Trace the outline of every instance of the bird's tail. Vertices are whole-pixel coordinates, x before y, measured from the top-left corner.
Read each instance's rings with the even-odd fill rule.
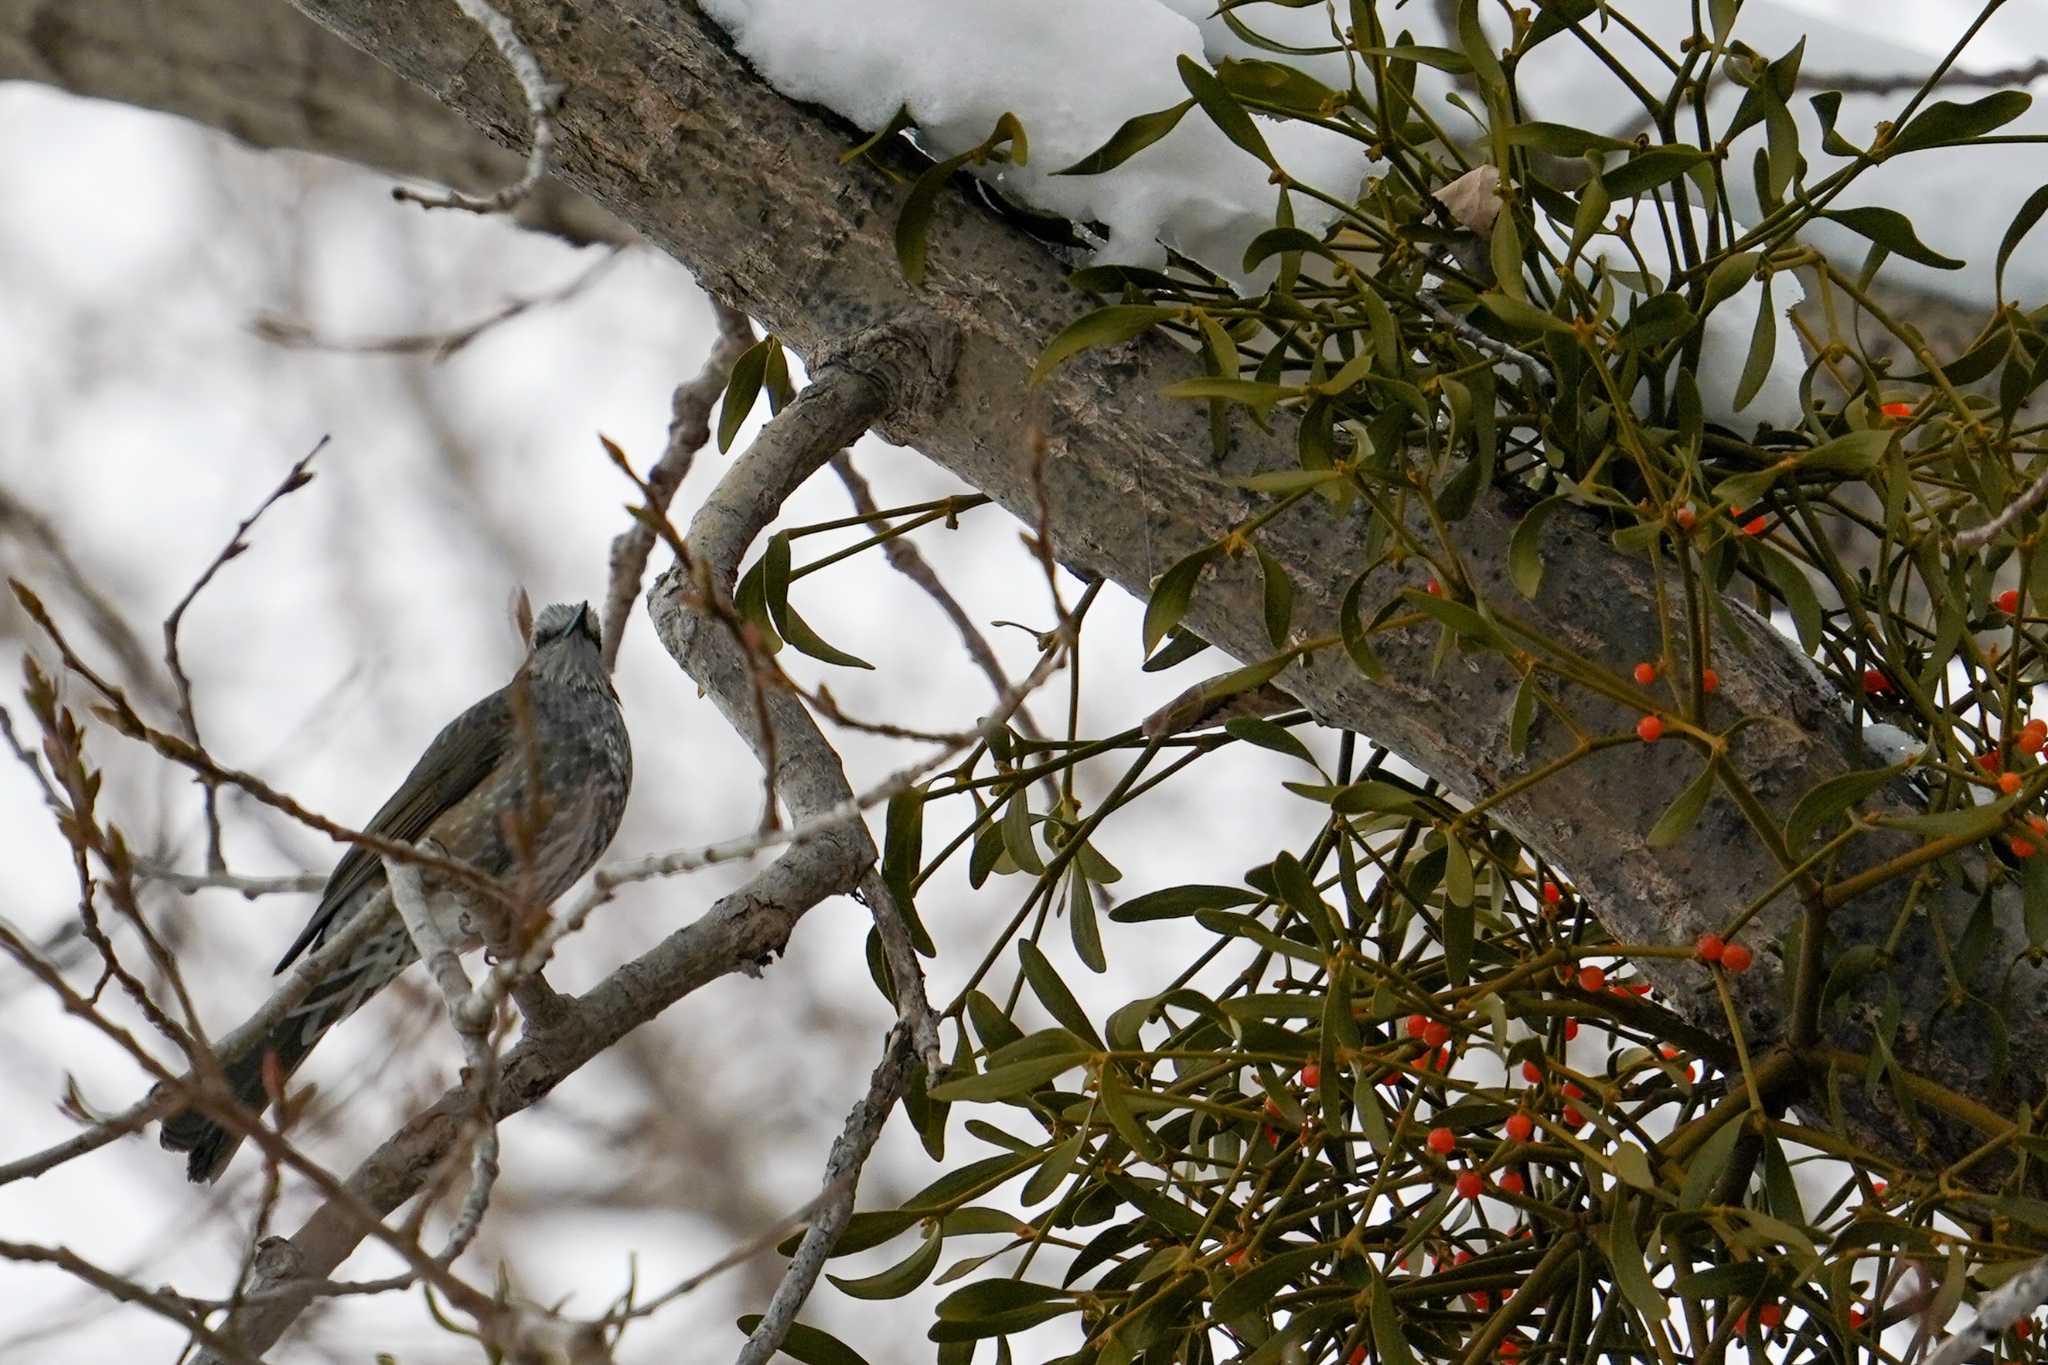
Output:
[[[268,1090],[264,1077],[266,1059],[274,1058],[279,1078],[289,1076],[305,1058],[319,1034],[307,1039],[303,1020],[289,1017],[274,1029],[264,1044],[245,1055],[222,1062],[227,1085],[239,1103],[258,1116],[268,1104]],[[239,1146],[243,1136],[196,1109],[185,1109],[167,1116],[160,1125],[160,1143],[165,1149],[188,1153],[187,1175],[192,1184],[206,1184],[218,1179]]]

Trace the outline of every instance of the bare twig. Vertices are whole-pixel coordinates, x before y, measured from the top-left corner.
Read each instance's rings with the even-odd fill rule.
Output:
[[[1834,90],[1849,94],[1888,94],[1918,89],[1925,81],[1925,75],[1904,73],[1883,75],[1855,72],[1800,72],[1798,88]],[[1937,86],[2006,88],[2025,86],[2048,76],[2048,56],[2022,65],[1977,72],[1952,68],[1943,74]]]
[[[853,1210],[858,1175],[892,1109],[903,1093],[914,1053],[909,1023],[900,1021],[889,1033],[881,1062],[872,1075],[868,1092],[850,1113],[827,1161],[824,1184],[827,1191],[837,1191],[813,1218],[781,1282],[738,1357],[738,1365],[763,1365],[775,1356],[797,1314],[815,1285],[824,1263]]]
[[[192,1303],[165,1291],[153,1290],[99,1267],[66,1248],[0,1241],[0,1259],[22,1263],[50,1265],[88,1284],[116,1300],[140,1305],[176,1324],[225,1361],[239,1365],[263,1365],[257,1354],[206,1327]]]
[[[328,879],[327,874],[309,872],[265,877],[218,873],[187,873],[151,861],[138,861],[135,872],[144,879],[159,882],[185,895],[211,889],[232,890],[248,901],[269,895],[307,893],[321,890]]]
[[[1551,378],[1534,357],[1505,342],[1491,336],[1475,326],[1451,313],[1428,291],[1418,291],[1417,301],[1432,318],[1462,340],[1483,353],[1514,364],[1521,370],[1534,395],[1548,395],[1552,390]]]
[[[645,476],[646,493],[655,509],[664,515],[675,492],[688,473],[696,454],[711,440],[710,413],[724,391],[733,364],[756,340],[753,325],[744,313],[714,298],[712,302],[720,333],[698,375],[678,385],[671,398],[671,415],[666,448]],[[615,667],[621,638],[656,538],[655,530],[638,520],[612,540],[609,555],[609,585],[602,620],[602,645],[607,671]]]
[[[644,1302],[616,1312],[608,1317],[607,1323],[619,1323],[651,1315],[674,1301],[691,1293],[722,1273],[743,1264],[773,1247],[791,1231],[811,1221],[820,1210],[828,1206],[853,1179],[850,1174],[838,1184],[830,1185],[799,1209],[735,1248],[709,1266]]]
[[[1992,1347],[2011,1326],[2048,1300],[2048,1258],[2035,1262],[2009,1279],[1979,1302],[1977,1317],[1973,1323],[1945,1338],[1927,1359],[1926,1365],[1961,1365],[1982,1350]]]
[[[531,129],[531,144],[521,178],[486,197],[476,198],[452,190],[430,195],[397,186],[392,192],[393,199],[417,203],[426,208],[453,208],[478,213],[499,213],[516,207],[531,194],[544,175],[556,136],[551,114],[562,91],[548,81],[532,51],[519,38],[508,19],[485,0],[454,0],[465,17],[484,29],[514,74],[524,96]]]
[[[897,536],[885,542],[884,553],[890,565],[929,595],[953,624],[973,662],[988,679],[999,697],[1007,692],[1010,685],[989,642],[911,541]],[[842,450],[834,455],[830,465],[843,483],[856,509],[878,530],[889,530],[888,523],[878,516],[879,510],[867,481],[854,466],[850,451]],[[1017,713],[1018,728],[1033,738],[1041,735],[1026,709]]]
[[[1988,522],[1960,533],[1955,538],[1957,548],[1963,550],[1977,550],[1988,544],[2048,494],[2048,470],[2044,470],[2028,488],[2010,502]]]
[[[203,748],[196,720],[190,681],[182,666],[178,645],[178,632],[185,612],[224,565],[250,548],[244,538],[273,504],[312,481],[308,466],[330,440],[324,434],[310,451],[292,465],[284,478],[237,527],[227,542],[174,607],[163,623],[165,662],[175,687],[178,719],[184,738],[196,748]],[[217,782],[202,776],[204,812],[207,834],[207,864],[209,871],[218,875],[227,871],[221,847],[221,829],[217,811]]]
[[[928,1000],[924,977],[903,911],[878,867],[867,872],[859,889],[870,910],[884,951],[896,997],[899,1020],[908,1027],[916,1056],[923,1061],[929,1079],[936,1084],[944,1062],[937,1018]]]
[[[625,247],[617,244],[564,285],[540,294],[516,298],[473,322],[442,331],[347,339],[322,337],[307,325],[275,314],[259,314],[250,326],[261,339],[282,347],[344,353],[396,355],[428,354],[437,362],[446,361],[485,334],[529,312],[565,303],[589,289],[617,264]]]

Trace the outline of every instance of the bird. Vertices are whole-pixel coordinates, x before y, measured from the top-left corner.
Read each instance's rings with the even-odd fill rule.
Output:
[[[593,866],[618,830],[632,782],[631,747],[620,703],[603,662],[598,619],[586,603],[549,605],[535,619],[529,651],[509,683],[471,706],[438,733],[404,780],[364,828],[365,832],[455,859],[500,882],[522,909],[546,907]],[[418,958],[418,950],[387,895],[380,904],[385,924],[372,932],[254,1047],[222,1062],[229,1088],[240,1102],[258,1114],[324,1035]],[[381,855],[356,843],[336,862],[311,919],[274,969],[281,973],[302,954],[318,947],[378,900],[388,884]],[[195,1108],[166,1116],[159,1132],[164,1148],[188,1154],[187,1177],[195,1184],[212,1183],[225,1170],[241,1138]],[[423,878],[431,915],[460,950],[481,942],[463,913],[468,899],[428,869]]]

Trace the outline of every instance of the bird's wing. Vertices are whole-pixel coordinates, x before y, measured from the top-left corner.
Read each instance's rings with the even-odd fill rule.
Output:
[[[365,831],[394,841],[413,842],[427,832],[433,821],[480,785],[501,764],[513,743],[514,726],[509,686],[490,695],[466,710],[438,734],[402,784],[365,827]],[[322,941],[340,909],[359,891],[383,876],[382,857],[363,845],[351,845],[326,882],[319,905],[305,928],[274,969],[282,973],[305,949]]]

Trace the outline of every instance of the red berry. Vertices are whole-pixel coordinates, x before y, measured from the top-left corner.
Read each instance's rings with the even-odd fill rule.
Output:
[[[1888,1183],[1880,1180],[1872,1182],[1872,1188],[1874,1196],[1881,1199],[1885,1196],[1888,1190]]]
[[[2015,589],[2007,589],[1998,594],[1996,601],[1996,605],[1999,611],[2007,615],[2017,615],[2020,604],[2020,593]]]
[[[1303,1067],[1298,1074],[1298,1081],[1304,1088],[1313,1089],[1319,1085],[1320,1077],[1320,1069],[1318,1064],[1310,1063]]]
[[[2003,765],[2002,754],[1995,749],[1976,756],[1974,762],[1985,772],[1997,772],[2001,770]]]
[[[1668,1043],[1660,1045],[1659,1052],[1662,1057],[1667,1060],[1672,1060],[1681,1055],[1678,1048]]]
[[[1647,686],[1653,683],[1657,676],[1657,668],[1655,664],[1648,662],[1640,662],[1634,666],[1633,673],[1634,680],[1640,685]]]
[[[1701,677],[1701,686],[1704,693],[1711,694],[1717,692],[1720,684],[1719,676],[1713,668],[1707,667],[1702,670]]]
[[[2003,795],[2010,796],[2018,792],[2022,784],[2022,780],[2018,774],[2009,771],[2002,774],[1998,780],[1998,785]]]
[[[1521,1072],[1525,1081],[1531,1084],[1541,1084],[1543,1073],[1541,1068],[1537,1062],[1530,1060],[1522,1063]]]
[[[1863,690],[1869,694],[1878,694],[1892,690],[1892,683],[1885,673],[1875,668],[1865,669],[1862,675]]]
[[[1246,1258],[1249,1251],[1248,1247],[1240,1246],[1228,1254],[1225,1259],[1226,1264],[1234,1267],[1242,1265]]]
[[[1439,1155],[1447,1155],[1456,1149],[1456,1139],[1451,1129],[1444,1126],[1439,1126],[1430,1130],[1426,1139],[1429,1149]]]
[[[1498,1182],[1501,1189],[1508,1193],[1519,1195],[1526,1191],[1526,1181],[1520,1172],[1511,1170],[1503,1173]]]
[[[1347,1359],[1347,1365],[1363,1365],[1367,1358],[1367,1348],[1362,1345],[1353,1348]]]
[[[1431,596],[1443,596],[1443,589],[1439,580],[1431,576],[1426,585],[1426,591]]]
[[[1561,1088],[1562,1093],[1566,1098],[1576,1100],[1584,1097],[1585,1091],[1575,1082],[1566,1081]]]
[[[1533,1135],[1534,1127],[1533,1119],[1527,1113],[1517,1112],[1507,1118],[1504,1128],[1507,1137],[1514,1142],[1528,1142]]]
[[[1737,1335],[1741,1335],[1747,1332],[1749,1321],[1749,1312],[1745,1310],[1737,1315],[1732,1326],[1733,1332]]]
[[[1433,1020],[1427,1022],[1423,1035],[1424,1044],[1433,1049],[1442,1048],[1448,1043],[1452,1035],[1452,1030],[1449,1025],[1441,1021]]]
[[[1853,1330],[1858,1330],[1863,1326],[1866,1320],[1866,1315],[1860,1307],[1850,1307],[1847,1317],[1848,1326]]]
[[[1476,1200],[1484,1190],[1484,1178],[1479,1171],[1469,1169],[1459,1173],[1455,1182],[1456,1193],[1461,1199]]]
[[[2048,745],[2048,723],[2040,720],[2029,720],[2020,732],[2015,746],[2024,754],[2033,755],[2040,753],[2044,747]]]
[[[1653,743],[1660,739],[1665,729],[1663,718],[1651,713],[1641,718],[1636,725],[1636,732],[1641,740],[1646,743]]]
[[[1563,892],[1555,881],[1546,879],[1543,883],[1541,893],[1542,899],[1546,905],[1553,906],[1560,904],[1563,898]]]
[[[2033,1327],[2032,1319],[2027,1318],[2020,1318],[2013,1323],[2011,1329],[2015,1336],[2023,1340],[2030,1338]]]
[[[1724,949],[1720,961],[1722,967],[1731,974],[1740,974],[1747,971],[1753,960],[1752,949],[1740,942],[1727,944]]]
[[[2023,859],[2033,856],[2036,851],[2036,847],[2030,840],[2017,836],[2008,836],[2008,845],[2014,856]]]
[[[1410,1015],[1406,1022],[1406,1029],[1409,1037],[1422,1037],[1430,1022],[1424,1014],[1416,1013]]]
[[[1744,524],[1742,528],[1744,534],[1754,537],[1764,535],[1768,519],[1764,516],[1757,516]]]
[[[1696,941],[1695,957],[1702,962],[1711,963],[1721,960],[1726,946],[1724,940],[1717,934],[1710,931],[1699,935]]]
[[[1584,1125],[1585,1120],[1583,1114],[1574,1106],[1568,1104],[1564,1106],[1560,1112],[1561,1121],[1569,1128],[1576,1129]]]
[[[1673,513],[1673,519],[1675,524],[1680,531],[1688,534],[1693,530],[1696,523],[1696,510],[1692,504],[1688,503],[1676,508]]]
[[[1783,1319],[1783,1306],[1776,1303],[1769,1303],[1761,1306],[1757,1311],[1758,1321],[1763,1331],[1768,1332],[1780,1325]]]
[[[1895,420],[1905,420],[1911,418],[1913,411],[1913,405],[1905,402],[1889,402],[1881,405],[1880,411],[1888,418]]]
[[[1575,1018],[1568,1018],[1564,1021],[1563,1032],[1563,1037],[1568,1042],[1575,1040],[1579,1031],[1579,1021]]]
[[[1605,971],[1597,966],[1585,966],[1580,969],[1577,976],[1578,983],[1583,990],[1590,993],[1598,993],[1605,985]]]
[[[1519,1357],[1520,1351],[1520,1345],[1513,1339],[1505,1339],[1500,1344],[1498,1350],[1498,1357],[1503,1360],[1513,1360]],[[1504,1176],[1502,1183],[1507,1184]]]

